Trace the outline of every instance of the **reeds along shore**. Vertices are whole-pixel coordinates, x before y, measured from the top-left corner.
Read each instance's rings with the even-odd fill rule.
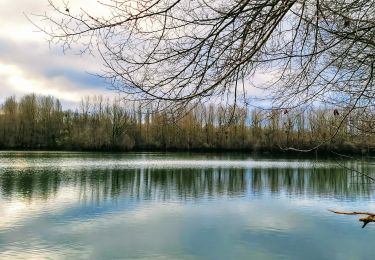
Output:
[[[190,150],[219,151],[223,150],[270,151],[278,151],[282,148],[292,147],[299,149],[308,149],[318,144],[322,144],[319,149],[323,151],[343,151],[351,153],[371,153],[375,144],[368,113],[365,115],[358,110],[345,118],[345,110],[327,107],[321,107],[308,110],[283,110],[279,109],[267,110],[248,109],[241,107],[216,106],[207,104],[187,109],[183,116],[177,117],[167,111],[155,113],[149,108],[119,100],[111,101],[100,96],[84,98],[77,110],[64,110],[59,100],[53,97],[39,96],[32,94],[18,99],[9,96],[1,105],[0,114],[0,149],[23,149],[125,151],[137,149],[150,150]]]

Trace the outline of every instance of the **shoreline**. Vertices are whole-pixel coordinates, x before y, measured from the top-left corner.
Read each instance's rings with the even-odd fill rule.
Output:
[[[256,157],[269,158],[317,158],[321,159],[326,158],[335,158],[350,157],[354,159],[363,158],[367,158],[375,155],[375,150],[370,150],[369,153],[362,150],[349,151],[347,150],[335,150],[319,149],[307,152],[281,150],[273,149],[274,150],[260,149],[255,150],[253,149],[177,149],[173,148],[169,149],[133,149],[129,150],[111,149],[82,149],[54,148],[55,149],[43,148],[0,148],[0,153],[15,153],[19,152],[42,153],[82,153],[105,154],[120,154],[143,153],[177,154],[192,154],[223,155],[247,155]]]

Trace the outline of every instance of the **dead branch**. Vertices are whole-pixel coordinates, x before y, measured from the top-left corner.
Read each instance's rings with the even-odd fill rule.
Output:
[[[363,217],[359,218],[359,221],[364,223],[363,224],[362,228],[364,228],[367,224],[371,222],[375,222],[375,213],[369,212],[355,212],[357,211],[349,212],[342,212],[329,209],[329,211],[334,213],[336,214],[353,215],[368,215],[365,217]]]

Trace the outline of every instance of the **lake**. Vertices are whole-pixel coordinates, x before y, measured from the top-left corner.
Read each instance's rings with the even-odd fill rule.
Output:
[[[336,215],[327,210],[332,209],[347,211],[375,211],[375,200],[374,185],[354,172],[344,168],[341,164],[372,174],[375,166],[361,161],[345,161],[306,159],[268,159],[246,155],[222,155],[175,153],[130,153],[126,154],[47,152],[0,152],[0,258],[15,259],[246,259],[374,259],[375,255],[372,245],[375,234],[375,224],[368,224],[363,230],[357,216]]]

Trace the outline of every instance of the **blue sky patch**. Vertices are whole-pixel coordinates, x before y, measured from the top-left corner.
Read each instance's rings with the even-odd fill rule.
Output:
[[[49,78],[59,77],[63,77],[70,81],[75,83],[83,87],[93,88],[100,89],[105,89],[109,87],[109,83],[105,80],[97,76],[84,71],[77,71],[69,69],[62,69],[50,68],[45,71],[45,76]]]
[[[0,53],[2,53],[6,52],[10,50],[10,44],[9,42],[5,40],[0,38]]]

